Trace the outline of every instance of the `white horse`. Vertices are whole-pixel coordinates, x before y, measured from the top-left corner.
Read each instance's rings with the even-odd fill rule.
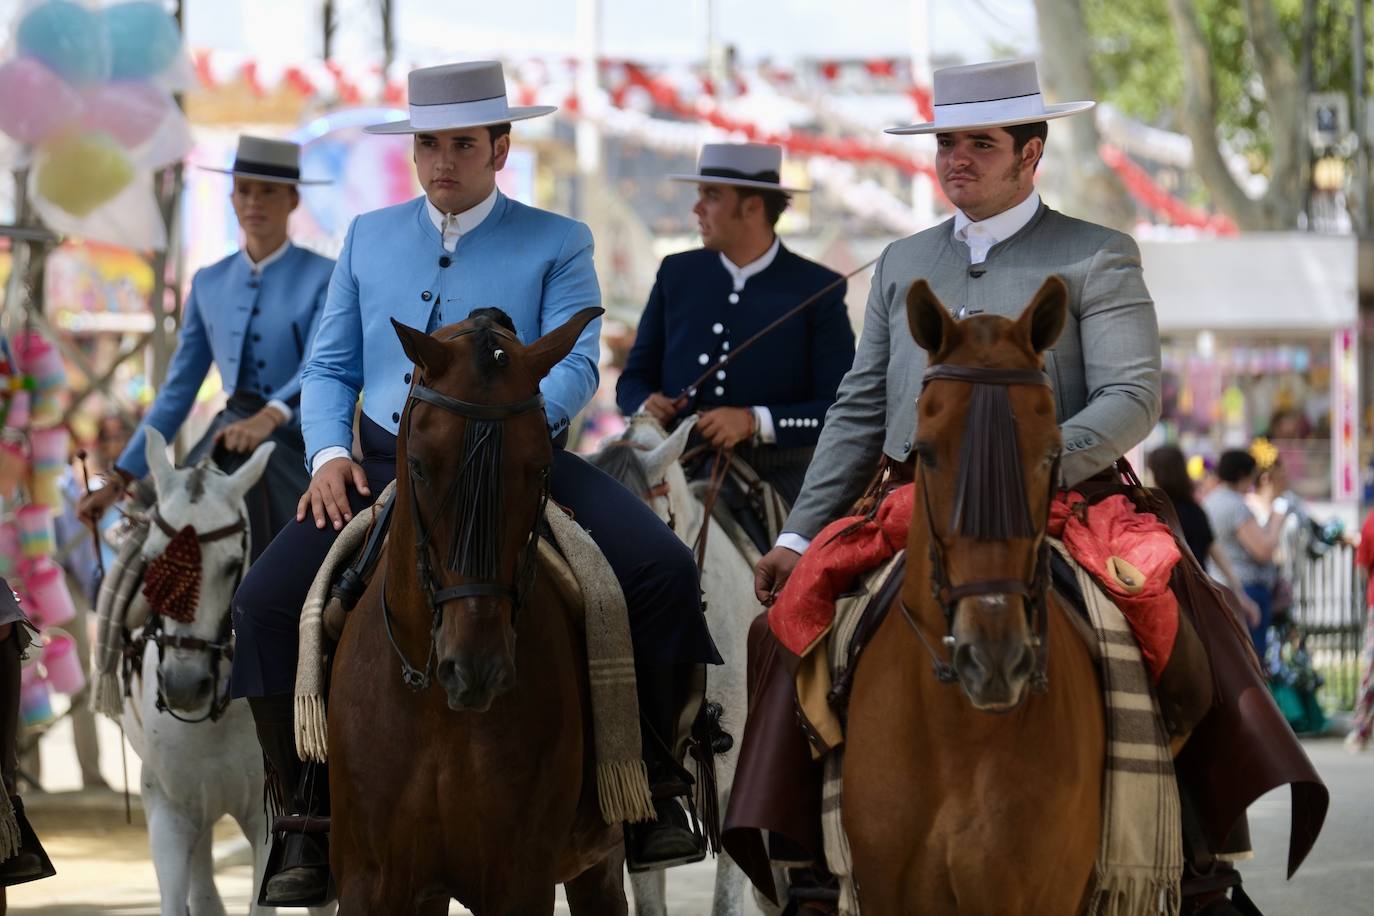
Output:
[[[146,454],[158,497],[142,555],[151,563],[164,553],[173,535],[189,526],[197,535],[201,560],[199,596],[189,623],[150,614],[141,595],[130,606],[129,623],[152,622],[161,634],[147,642],[121,718],[131,744],[142,761],[141,792],[164,916],[222,916],[226,911],[214,882],[212,850],[214,824],[226,814],[234,818],[253,849],[255,896],[266,864],[267,823],[264,801],[264,766],[250,711],[243,700],[228,701],[231,598],[250,561],[244,494],[260,479],[274,446],[263,443],[233,475],[226,475],[207,462],[185,469],[172,468],[161,433],[148,427]],[[276,913],[253,903],[250,914]]]
[[[634,415],[623,438],[605,445],[590,461],[641,496],[687,545],[694,547],[703,523],[709,525],[701,582],[709,629],[725,664],[708,669],[707,696],[724,707],[723,727],[735,739],[732,749],[716,758],[720,816],[727,810],[747,709],[746,653],[749,624],[763,610],[754,596],[752,565],[715,520],[707,518],[701,501],[694,496],[680,462],[694,420],[685,420],[669,437],[657,422],[645,414]],[[744,890],[749,880],[729,855],[722,851],[718,856],[712,916],[740,916],[746,912]],[[664,870],[631,875],[637,916],[666,916]],[[776,913],[767,902],[755,895],[758,905]]]

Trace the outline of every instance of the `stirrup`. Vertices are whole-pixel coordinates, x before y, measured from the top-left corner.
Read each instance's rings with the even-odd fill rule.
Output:
[[[335,899],[337,892],[328,863],[328,839],[329,817],[283,816],[274,819],[267,861],[257,896],[257,905],[265,907],[309,907],[325,905]],[[327,877],[323,887],[315,894],[285,901],[270,899],[268,895],[268,885],[273,878],[292,868],[323,868]],[[323,862],[302,862],[303,844],[307,842],[322,848]]]
[[[655,809],[661,816],[651,823],[626,824],[624,843],[627,869],[631,874],[669,868],[705,860],[707,849],[707,839],[695,817],[690,819],[676,797],[657,799],[654,804]],[[683,847],[680,853],[650,860],[640,860],[642,836],[665,821],[683,834]]]

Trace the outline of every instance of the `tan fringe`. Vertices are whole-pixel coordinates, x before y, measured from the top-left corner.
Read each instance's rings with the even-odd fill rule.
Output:
[[[103,671],[98,673],[92,685],[88,701],[89,708],[92,712],[104,715],[115,721],[121,720],[123,709],[123,697],[118,671]]]
[[[1091,898],[1088,909],[1088,916],[1136,916],[1140,914],[1161,914],[1165,916],[1179,916],[1181,909],[1181,891],[1177,882],[1152,876],[1141,877],[1117,874],[1109,883],[1101,883],[1101,870],[1098,870],[1099,883]]]
[[[6,794],[0,807],[0,861],[7,860],[18,854],[22,846],[22,838],[15,810],[11,798]]]
[[[607,824],[643,822],[652,821],[655,817],[645,764],[639,759],[618,761],[603,761],[597,763],[597,778],[598,794],[603,818]]]
[[[303,761],[325,763],[327,759],[327,720],[322,696],[301,696],[295,696],[295,732],[297,755]]]

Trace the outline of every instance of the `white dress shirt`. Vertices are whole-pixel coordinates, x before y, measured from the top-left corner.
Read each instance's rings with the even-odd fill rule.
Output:
[[[732,278],[733,290],[737,293],[743,289],[749,278],[768,268],[776,257],[780,248],[780,240],[775,236],[772,244],[762,256],[742,266],[738,266],[723,253],[720,253],[720,261]],[[773,418],[768,407],[754,405],[751,409],[755,416],[757,428],[755,442],[762,444],[776,444],[776,431]]]
[[[265,268],[282,258],[291,248],[289,237],[279,248],[267,255],[259,261],[254,261],[246,248],[241,249],[242,256],[247,263],[254,278],[260,278]],[[270,407],[277,411],[283,418],[284,423],[290,422],[295,414],[292,408],[280,399],[269,399],[265,406]]]
[[[455,250],[462,235],[469,233],[483,222],[492,211],[498,198],[498,189],[494,186],[491,193],[480,203],[458,214],[444,214],[426,197],[426,208],[431,221],[440,234],[444,250],[451,252]],[[351,452],[339,446],[330,446],[320,450],[311,458],[311,473],[313,477],[327,463],[337,458],[351,459]]]
[[[983,263],[992,247],[1016,234],[1028,224],[1038,210],[1041,202],[1038,192],[1033,192],[1027,199],[1009,209],[980,221],[971,220],[962,210],[956,210],[954,217],[953,236],[955,240],[963,242],[968,246],[971,265]],[[780,535],[775,545],[801,554],[809,547],[810,540],[794,532],[784,531]]]

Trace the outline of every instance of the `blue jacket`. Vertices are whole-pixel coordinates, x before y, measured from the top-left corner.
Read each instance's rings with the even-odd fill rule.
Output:
[[[147,475],[144,426],[151,425],[172,441],[190,410],[213,362],[218,368],[226,394],[244,393],[284,402],[296,412],[291,423],[298,423],[302,363],[321,315],[334,261],[293,244],[285,254],[265,267],[257,279],[241,250],[195,273],[184,309],[179,341],[164,382],[140,427],[116,463],[120,468],[138,477]]]
[[[733,283],[717,252],[701,249],[665,257],[641,318],[635,342],[617,386],[617,404],[626,415],[634,412],[656,391],[674,398],[735,345],[739,344],[840,276],[782,246],[770,266],[749,278],[732,304]],[[841,379],[852,364],[856,345],[844,301],[846,284],[841,283],[813,305],[760,340],[735,361],[703,383],[684,413],[717,406],[767,407],[772,414],[778,448],[814,446]]]
[[[586,224],[512,201],[500,193],[490,214],[476,227],[461,237],[454,253],[446,252],[422,198],[358,216],[350,227],[330,284],[327,303],[303,378],[302,419],[307,461],[326,446],[351,447],[354,407],[361,391],[365,415],[394,434],[411,384],[412,367],[389,320],[428,331],[465,319],[475,308],[499,307],[512,317],[519,339],[526,344],[559,327],[581,309],[600,306],[600,292],[594,269],[592,235]],[[600,319],[588,323],[570,354],[540,383],[551,435],[559,435],[591,398],[598,383]]]

